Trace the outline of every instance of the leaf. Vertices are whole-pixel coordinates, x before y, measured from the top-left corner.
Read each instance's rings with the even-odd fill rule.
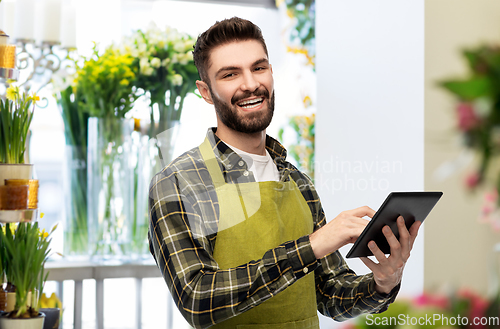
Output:
[[[439,84],[449,91],[454,94],[459,98],[464,101],[471,101],[480,97],[485,96],[490,96],[492,88],[490,80],[486,77],[475,77],[468,80],[454,80],[444,81]]]

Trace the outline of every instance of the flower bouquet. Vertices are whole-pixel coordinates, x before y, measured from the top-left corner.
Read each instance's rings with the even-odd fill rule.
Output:
[[[472,189],[484,184],[489,186],[495,190],[491,193],[497,202],[496,209],[500,209],[500,199],[494,197],[500,190],[500,169],[498,165],[500,150],[500,46],[492,45],[485,45],[472,49],[465,49],[462,53],[468,65],[469,71],[466,77],[457,79],[448,79],[440,82],[440,86],[452,94],[457,100],[456,110],[457,126],[466,147],[475,151],[480,157],[480,164],[476,171],[468,176],[466,182],[467,186]],[[488,215],[494,210],[488,210]],[[500,212],[499,214],[497,221],[500,221]],[[488,195],[486,199],[492,199]]]
[[[92,255],[100,258],[113,257],[120,257],[127,254],[127,249],[130,243],[130,226],[128,222],[131,216],[131,204],[133,172],[130,163],[131,133],[133,129],[133,121],[126,118],[126,114],[131,110],[136,97],[136,90],[133,84],[135,77],[132,64],[134,60],[130,55],[121,53],[113,46],[106,48],[101,55],[95,45],[93,54],[88,58],[84,58],[83,62],[77,71],[76,86],[79,101],[77,107],[89,114],[88,129],[88,196],[89,236]]]
[[[147,30],[137,30],[129,37],[124,39],[122,52],[130,55],[133,59],[132,65],[137,73],[134,85],[149,94],[151,107],[150,114],[151,125],[149,131],[149,136],[153,138],[172,127],[171,122],[180,120],[185,97],[189,93],[194,93],[196,86],[195,82],[199,77],[192,55],[193,48],[196,40],[192,37],[173,28],[167,27],[162,30],[152,23]]]
[[[137,156],[134,175],[134,208],[132,228],[134,254],[148,254],[147,232],[148,228],[148,196],[149,184],[154,174],[171,161],[185,97],[196,90],[195,81],[199,78],[198,73],[193,61],[192,52],[195,42],[194,38],[169,27],[161,29],[152,23],[147,30],[135,30],[132,35],[124,39],[121,52],[128,54],[134,58],[132,65],[133,69],[136,73],[135,86],[143,91],[144,95],[149,98],[150,108],[149,114],[150,122],[149,127],[139,122],[134,136]]]

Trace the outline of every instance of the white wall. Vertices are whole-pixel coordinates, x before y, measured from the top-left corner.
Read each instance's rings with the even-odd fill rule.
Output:
[[[316,136],[316,185],[329,221],[342,211],[366,205],[376,210],[390,191],[423,191],[423,163],[424,159],[423,146],[424,93],[423,89],[424,69],[424,0],[386,0],[382,1],[362,0],[317,0],[317,52],[318,102]],[[423,230],[421,230],[406,268],[400,295],[419,293],[423,288]],[[367,273],[368,270],[360,260],[349,261],[349,265],[358,273]],[[323,328],[331,326],[331,322],[323,322]],[[349,251],[349,246],[342,249],[344,255]]]

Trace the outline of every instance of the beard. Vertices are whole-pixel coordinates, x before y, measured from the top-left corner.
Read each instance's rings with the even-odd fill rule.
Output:
[[[275,95],[274,90],[270,98],[269,92],[265,88],[259,89],[252,93],[248,92],[238,97],[234,96],[231,100],[231,105],[218,98],[209,87],[209,89],[216,112],[222,123],[231,129],[240,132],[249,134],[264,131],[269,125],[273,117],[275,102]],[[253,96],[264,97],[263,102],[267,102],[267,110],[264,112],[259,111],[255,112],[250,112],[241,114],[238,110],[236,103],[241,100]]]

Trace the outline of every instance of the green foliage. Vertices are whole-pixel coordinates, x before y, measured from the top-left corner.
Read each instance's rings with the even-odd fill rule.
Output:
[[[294,26],[294,30],[291,34],[292,41],[296,40],[306,47],[314,54],[315,40],[315,0],[285,0],[289,13],[294,17],[296,21]]]
[[[31,304],[33,309],[38,313],[40,298],[43,292],[43,287],[48,275],[45,271],[44,266],[50,252],[49,245],[51,240],[48,236],[55,230],[55,226],[49,234],[39,230],[38,223],[19,223],[13,234],[12,224],[6,224],[5,230],[0,230],[0,238],[2,246],[1,255],[5,266],[7,281],[16,286],[16,294],[15,317],[24,317],[29,313],[28,300],[28,294],[31,290]]]
[[[26,149],[26,142],[29,129],[33,117],[36,100],[36,96],[31,96],[24,93],[21,95],[18,87],[10,87],[7,89],[7,99],[0,98],[0,163],[10,163],[8,164],[24,163],[24,156]]]
[[[84,101],[83,94],[70,84],[58,91],[54,95],[60,107],[64,125],[64,130],[66,145],[70,146],[70,156],[72,165],[69,172],[69,184],[71,187],[71,206],[66,212],[67,225],[65,231],[65,254],[70,255],[74,253],[79,254],[83,254],[87,252],[88,245],[87,222],[87,158],[88,136],[87,122],[89,117],[89,113],[83,110],[81,105]]]
[[[500,171],[496,168],[490,168],[491,161],[500,154],[500,47],[495,45],[483,45],[478,47],[461,51],[468,67],[468,73],[464,78],[452,79],[446,79],[437,83],[451,94],[458,100],[457,115],[458,127],[462,134],[465,146],[476,151],[482,158],[476,174],[478,178],[469,187],[473,188],[486,181],[485,177],[490,173],[496,177],[496,189],[500,193]]]

